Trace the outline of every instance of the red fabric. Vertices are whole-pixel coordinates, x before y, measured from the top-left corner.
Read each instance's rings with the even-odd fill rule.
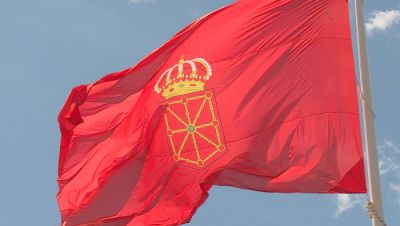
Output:
[[[278,1],[243,0],[216,11],[192,23],[134,67],[109,75],[90,85],[83,85],[73,89],[60,114],[59,119],[62,136],[59,163],[59,186],[58,201],[64,225],[178,225],[188,222],[198,207],[206,200],[208,191],[213,184],[269,192],[336,193],[362,193],[366,192],[360,133],[359,116],[347,4],[347,0],[284,0]],[[201,58],[208,62],[212,72],[198,62],[194,63],[198,75],[203,75],[204,89],[167,99],[155,91],[155,85],[164,72],[182,60]],[[183,67],[183,75],[191,75],[192,67],[188,62]],[[196,123],[194,119],[204,100],[204,105]],[[172,72],[171,79],[180,73],[176,67]],[[161,81],[161,86],[168,80],[164,77]],[[184,120],[179,121],[171,111]],[[207,72],[213,75],[206,81]],[[186,144],[179,150],[182,143]]]

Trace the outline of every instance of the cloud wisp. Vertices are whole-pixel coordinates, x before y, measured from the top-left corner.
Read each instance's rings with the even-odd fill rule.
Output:
[[[400,207],[400,157],[399,159],[400,151],[400,147],[393,142],[389,140],[385,140],[384,145],[378,147],[380,156],[379,166],[380,170],[380,174],[384,177],[390,178],[389,181],[389,187],[392,192],[396,193],[397,197],[397,203]]]
[[[155,0],[129,0],[129,2],[134,4],[145,3],[150,3],[154,1]]]
[[[385,31],[392,26],[400,23],[400,10],[392,9],[391,10],[379,11],[374,11],[368,20],[366,24],[366,29],[367,33],[371,35],[372,34],[377,31]]]
[[[400,148],[396,146],[396,144],[389,140],[385,140],[383,145],[378,147],[380,161],[379,159],[379,166],[380,174],[383,176],[389,174],[400,180],[400,159],[399,161],[398,156],[400,153]]]
[[[397,202],[399,206],[400,204],[400,183],[396,184],[395,183],[391,183],[390,186],[391,190],[397,193],[398,198]]]
[[[361,207],[363,208],[367,202],[367,198],[366,195],[358,195],[344,194],[340,194],[336,196],[336,204],[337,204],[334,216],[337,218],[343,213],[347,211],[356,207]]]

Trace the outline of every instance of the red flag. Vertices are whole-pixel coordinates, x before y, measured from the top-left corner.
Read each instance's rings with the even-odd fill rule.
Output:
[[[192,23],[135,66],[121,72],[111,74],[92,84],[74,88],[59,116],[62,137],[59,164],[59,187],[58,200],[64,225],[178,225],[188,222],[198,207],[206,200],[208,191],[212,185],[222,185],[267,192],[339,193],[362,193],[366,192],[360,133],[359,116],[347,0],[287,0],[277,1],[243,0],[216,11]]]

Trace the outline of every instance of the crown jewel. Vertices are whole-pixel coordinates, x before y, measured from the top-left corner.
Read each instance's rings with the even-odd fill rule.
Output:
[[[155,86],[155,92],[160,94],[167,99],[180,95],[191,93],[204,90],[205,82],[210,79],[212,73],[212,69],[208,62],[201,58],[197,58],[190,60],[186,60],[182,57],[177,65],[174,66],[165,71],[160,77]]]

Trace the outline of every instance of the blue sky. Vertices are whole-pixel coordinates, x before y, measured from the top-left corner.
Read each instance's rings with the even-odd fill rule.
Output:
[[[0,225],[15,226],[48,226],[59,225],[59,215],[56,201],[58,148],[60,136],[56,117],[71,88],[80,84],[93,82],[103,75],[132,66],[195,18],[231,2],[230,0],[104,0],[40,0],[34,1],[2,0],[0,10],[0,98],[1,102],[0,119],[1,124],[0,137]],[[365,0],[365,8],[368,32],[368,48],[375,110],[385,212],[388,225],[397,225],[400,221],[400,112],[400,68],[400,4],[390,1],[377,1]],[[207,202],[200,208],[189,225],[200,226],[228,225],[233,226],[252,225],[291,226],[305,225],[309,226],[368,225],[370,221],[364,208],[366,196],[333,195],[269,194],[224,187],[214,187]],[[354,15],[352,15],[352,24],[354,27]]]

